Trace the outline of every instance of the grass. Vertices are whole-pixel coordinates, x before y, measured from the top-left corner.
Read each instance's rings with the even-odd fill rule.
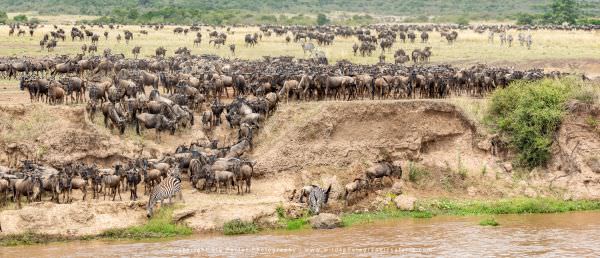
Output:
[[[480,221],[479,224],[479,225],[484,226],[493,226],[493,227],[501,225],[494,219],[496,218],[490,217],[490,218],[486,218]]]
[[[414,183],[418,182],[423,179],[427,178],[429,175],[429,171],[428,171],[423,167],[416,165],[412,162],[410,162],[409,167],[409,181]]]
[[[385,53],[387,62],[393,61],[393,54],[398,48],[409,52],[415,49],[421,49],[427,46],[431,46],[433,51],[432,62],[437,63],[447,62],[456,63],[479,63],[509,62],[535,60],[586,59],[600,58],[600,50],[594,43],[600,41],[600,34],[580,31],[573,32],[542,30],[531,32],[535,42],[531,51],[517,45],[510,48],[500,46],[498,42],[490,45],[487,41],[487,34],[479,34],[472,31],[460,31],[458,40],[453,46],[442,40],[439,33],[430,33],[430,42],[426,44],[420,43],[396,43],[390,52]],[[209,38],[205,29],[202,29],[203,36],[201,46],[197,47],[192,46],[195,33],[190,33],[186,36],[173,34],[173,26],[167,26],[161,31],[148,30],[149,35],[140,35],[140,26],[125,26],[119,30],[109,30],[109,41],[102,36],[99,42],[99,52],[106,48],[111,48],[113,53],[122,53],[132,58],[131,49],[136,46],[141,46],[141,57],[147,57],[153,55],[156,48],[163,45],[167,50],[167,55],[173,55],[176,48],[186,46],[195,54],[216,54],[223,57],[247,59],[260,59],[264,56],[274,56],[289,55],[299,58],[309,58],[303,53],[300,43],[285,43],[285,36],[280,37],[273,35],[269,37],[264,36],[256,47],[245,47],[244,42],[244,34],[259,32],[257,27],[232,28],[235,34],[229,34],[225,47],[216,48],[208,45]],[[6,47],[0,49],[0,56],[45,56],[50,54],[45,50],[41,50],[38,44],[42,37],[51,30],[52,26],[37,29],[33,37],[10,37],[6,36],[0,37],[0,45]],[[353,56],[352,45],[359,40],[354,37],[346,38],[336,37],[333,44],[329,46],[318,46],[326,55],[332,63],[343,59],[362,64],[373,64],[378,62],[379,49],[371,57]],[[81,53],[81,44],[90,44],[89,41],[72,41],[68,39],[63,42],[58,42],[58,46],[50,55],[56,55]],[[122,34],[125,29],[135,32],[134,40],[126,44],[123,39],[119,44],[115,38],[118,33]],[[231,54],[227,45],[234,43],[237,47],[235,56]],[[0,35],[8,35],[8,27],[3,25],[0,29]],[[90,29],[101,36],[105,30],[98,27]],[[65,31],[69,31],[72,26],[61,26]],[[518,31],[510,31],[513,36],[517,35]],[[219,27],[220,32],[225,30]]]
[[[113,239],[136,239],[159,238],[192,235],[192,229],[184,225],[176,224],[172,222],[172,215],[175,207],[168,207],[164,206],[145,224],[140,226],[135,226],[123,229],[114,229],[108,230],[99,235],[101,236],[99,237]]]
[[[239,219],[235,219],[225,223],[223,226],[223,231],[225,235],[230,235],[251,234],[256,233],[259,231],[259,227],[253,222],[246,222]]]
[[[43,234],[28,232],[21,234],[4,235],[0,237],[0,246],[12,246],[23,245],[44,244],[54,242],[60,242],[76,240],[113,240],[132,239],[139,240],[144,239],[165,238],[192,235],[192,229],[184,225],[176,224],[172,222],[172,215],[175,207],[162,207],[146,224],[122,229],[113,229],[107,230],[102,233],[97,235],[79,236],[70,236]]]
[[[303,215],[301,217],[297,218],[289,218],[286,216],[284,207],[280,205],[276,208],[276,212],[278,217],[278,223],[280,227],[286,230],[295,230],[306,229],[310,228],[308,218],[309,220],[308,211],[305,211]]]
[[[467,216],[510,214],[552,213],[577,211],[600,210],[600,201],[590,201],[586,200],[574,201],[567,201],[549,198],[510,198],[512,199],[488,200],[468,200],[436,199],[424,200],[418,201],[415,205],[419,209],[416,211],[403,211],[387,207],[380,211],[362,213],[342,214],[342,221],[344,226],[349,226],[357,224],[370,223],[381,220],[386,220],[402,218],[429,218],[442,215]]]

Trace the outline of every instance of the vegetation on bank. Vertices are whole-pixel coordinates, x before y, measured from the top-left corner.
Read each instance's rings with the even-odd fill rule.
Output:
[[[486,218],[480,221],[479,224],[479,225],[484,226],[493,226],[493,227],[501,225],[494,219],[496,218],[490,217],[490,218]]]
[[[349,226],[377,221],[404,218],[415,218],[420,219],[443,215],[465,216],[476,215],[521,214],[548,213],[556,213],[576,211],[600,210],[600,201],[583,200],[573,201],[560,200],[551,198],[512,198],[496,200],[470,200],[436,199],[420,200],[414,206],[418,209],[414,211],[401,211],[391,204],[379,211],[360,213],[350,213],[341,215],[343,226]],[[21,234],[6,235],[0,237],[0,246],[10,246],[40,244],[77,240],[146,239],[185,236],[192,234],[191,228],[173,223],[172,218],[173,208],[165,207],[158,212],[155,216],[144,225],[121,229],[108,230],[97,236],[70,236],[41,234],[29,232]],[[245,222],[238,219],[225,223],[223,229],[225,235],[253,234],[258,232],[262,229],[253,222]],[[280,229],[288,230],[309,229],[308,215],[304,215],[299,218],[287,218],[282,207],[278,207],[276,211],[279,218]],[[481,221],[479,225],[488,225],[495,226],[500,224],[492,217]]]
[[[243,221],[239,219],[234,219],[234,220],[224,223],[223,228],[223,233],[226,235],[230,235],[251,234],[256,233],[259,231],[259,227],[255,224],[256,223]]]
[[[165,238],[192,235],[192,229],[184,225],[173,223],[172,218],[174,207],[164,207],[159,210],[146,224],[122,229],[113,229],[107,230],[98,235],[88,236],[68,236],[36,233],[28,232],[21,234],[16,234],[0,236],[0,246],[14,246],[21,245],[44,244],[54,242],[59,242],[75,240],[109,240],[132,239],[138,240],[142,239]]]
[[[549,198],[509,198],[511,199],[489,200],[465,200],[439,199],[421,200],[416,203],[417,210],[413,211],[400,211],[391,205],[380,211],[361,213],[351,213],[342,215],[342,221],[344,226],[350,226],[355,224],[368,223],[380,220],[386,220],[400,218],[430,218],[434,216],[445,215],[463,216],[482,215],[515,214],[557,213],[576,211],[600,210],[600,201],[581,200],[575,201],[568,201]]]
[[[546,79],[535,81],[517,81],[505,88],[496,90],[491,96],[488,114],[488,123],[503,136],[518,153],[517,164],[521,166],[531,168],[545,164],[551,155],[551,148],[556,130],[558,129],[566,112],[566,103],[573,98],[591,104],[597,102],[597,94],[591,85],[588,85],[580,80],[572,78],[564,78],[559,80],[551,79]]]

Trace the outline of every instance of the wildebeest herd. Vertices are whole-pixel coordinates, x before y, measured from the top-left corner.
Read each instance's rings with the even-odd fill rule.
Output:
[[[237,131],[237,143],[221,148],[216,140],[179,147],[174,153],[153,159],[141,157],[107,168],[100,168],[96,165],[77,162],[61,164],[59,168],[27,161],[16,168],[0,167],[0,200],[4,203],[10,198],[20,207],[21,195],[26,196],[28,201],[39,201],[44,198],[57,202],[70,202],[72,189],[80,189],[86,200],[89,187],[93,198],[121,198],[121,191],[129,191],[131,200],[138,199],[137,186],[144,184],[144,194],[150,195],[147,215],[152,216],[152,208],[155,203],[181,193],[181,184],[185,174],[193,187],[206,191],[229,192],[235,187],[240,194],[250,191],[255,162],[243,157],[252,149],[256,132],[281,102],[304,101],[379,99],[445,98],[451,96],[483,96],[499,87],[504,87],[516,80],[533,80],[561,74],[545,73],[539,69],[526,70],[478,65],[467,68],[460,68],[447,65],[401,65],[411,59],[418,63],[427,62],[432,53],[430,48],[414,51],[409,55],[403,51],[395,51],[395,63],[381,63],[373,65],[358,65],[343,60],[329,65],[325,57],[298,59],[288,56],[266,57],[261,60],[226,59],[209,55],[191,55],[187,48],[176,51],[175,56],[167,56],[164,48],[157,49],[154,57],[138,58],[140,49],[133,49],[134,59],[126,58],[124,54],[113,54],[109,48],[101,55],[84,55],[31,58],[0,58],[0,77],[18,80],[19,88],[28,92],[31,101],[52,104],[84,103],[89,119],[94,120],[97,113],[103,113],[104,125],[123,134],[128,126],[135,129],[140,135],[143,129],[155,129],[157,142],[161,132],[175,133],[183,128],[191,128],[197,117],[201,118],[202,127],[209,135],[214,128],[222,126]],[[245,39],[248,47],[255,46],[263,35],[287,35],[291,30],[294,41],[315,39],[320,45],[328,45],[336,37],[357,36],[361,42],[354,52],[366,53],[378,43],[384,52],[396,39],[413,41],[418,35],[422,42],[429,40],[428,33],[437,29],[451,45],[459,35],[460,26],[411,26],[395,26],[368,27],[377,31],[378,36],[371,36],[369,30],[339,26],[306,27],[302,26],[261,26],[261,34],[246,35]],[[382,161],[345,186],[344,199],[371,187],[375,178],[398,177],[403,172],[390,161]],[[308,186],[299,191],[300,200],[308,197],[310,210],[318,214],[321,205],[327,202],[331,187],[324,189],[317,186]],[[227,35],[214,31],[210,35],[213,45],[225,44]],[[71,32],[72,39],[85,37],[90,33],[74,28]],[[173,33],[185,33],[199,30],[182,28]],[[93,33],[89,36],[94,47],[99,37]],[[134,39],[132,32],[124,34],[126,41]],[[474,27],[470,29],[487,31],[493,28]],[[201,42],[201,36],[199,32],[195,41]],[[54,38],[60,38],[61,33],[55,32]]]

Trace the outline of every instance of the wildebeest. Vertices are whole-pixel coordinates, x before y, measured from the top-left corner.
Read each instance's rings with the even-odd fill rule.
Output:
[[[156,137],[157,141],[160,142],[160,131],[170,130],[173,135],[177,127],[176,123],[172,120],[168,120],[164,115],[160,114],[141,113],[136,116],[136,131],[139,136],[140,134],[140,122],[145,129],[149,129],[153,128],[155,129]]]
[[[370,167],[365,171],[365,176],[370,185],[375,178],[380,178],[381,185],[383,185],[383,178],[388,177],[392,182],[394,181],[393,177],[400,178],[402,177],[402,170],[401,166],[397,166],[391,163],[392,162],[383,161],[377,163]]]

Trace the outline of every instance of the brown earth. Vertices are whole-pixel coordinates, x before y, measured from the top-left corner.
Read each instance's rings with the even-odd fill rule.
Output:
[[[571,105],[571,112],[559,132],[553,161],[548,168],[538,170],[528,177],[507,169],[505,158],[491,155],[489,137],[457,107],[445,101],[417,100],[413,101],[370,101],[293,103],[280,105],[277,111],[261,128],[254,151],[248,155],[257,162],[256,171],[260,178],[253,181],[253,193],[244,195],[207,193],[196,192],[185,182],[183,210],[196,212],[183,221],[198,231],[219,230],[224,222],[237,218],[269,225],[276,221],[275,207],[283,205],[293,210],[299,207],[287,199],[294,188],[311,183],[325,186],[332,183],[333,193],[329,211],[348,211],[378,208],[392,185],[386,180],[385,187],[366,197],[359,197],[351,207],[344,207],[340,198],[343,185],[360,175],[370,164],[388,156],[401,162],[404,171],[402,191],[418,197],[491,198],[526,195],[531,196],[557,196],[563,198],[600,198],[597,185],[600,181],[597,175],[600,166],[597,157],[600,141],[598,124],[593,127],[589,117],[600,118],[598,108],[577,104]],[[141,154],[145,156],[156,157],[167,151],[173,151],[177,145],[204,139],[204,135],[197,125],[171,136],[165,135],[161,144],[154,142],[154,133],[149,131],[141,138],[129,131],[123,136],[118,136],[103,127],[98,116],[95,123],[89,122],[82,107],[54,107],[38,104],[0,108],[0,163],[6,164],[16,148],[24,156],[34,157],[47,164],[58,165],[64,162],[80,160],[108,166],[115,162]],[[80,201],[69,204],[36,203],[19,210],[4,210],[0,212],[3,233],[21,233],[31,229],[40,232],[82,235],[99,233],[108,228],[129,226],[143,223],[145,197],[138,203],[128,203],[128,193],[122,193],[124,201],[113,202],[92,200]],[[410,167],[422,168],[422,179],[412,182],[408,180]],[[217,128],[217,135],[230,138],[233,133],[224,128]]]

